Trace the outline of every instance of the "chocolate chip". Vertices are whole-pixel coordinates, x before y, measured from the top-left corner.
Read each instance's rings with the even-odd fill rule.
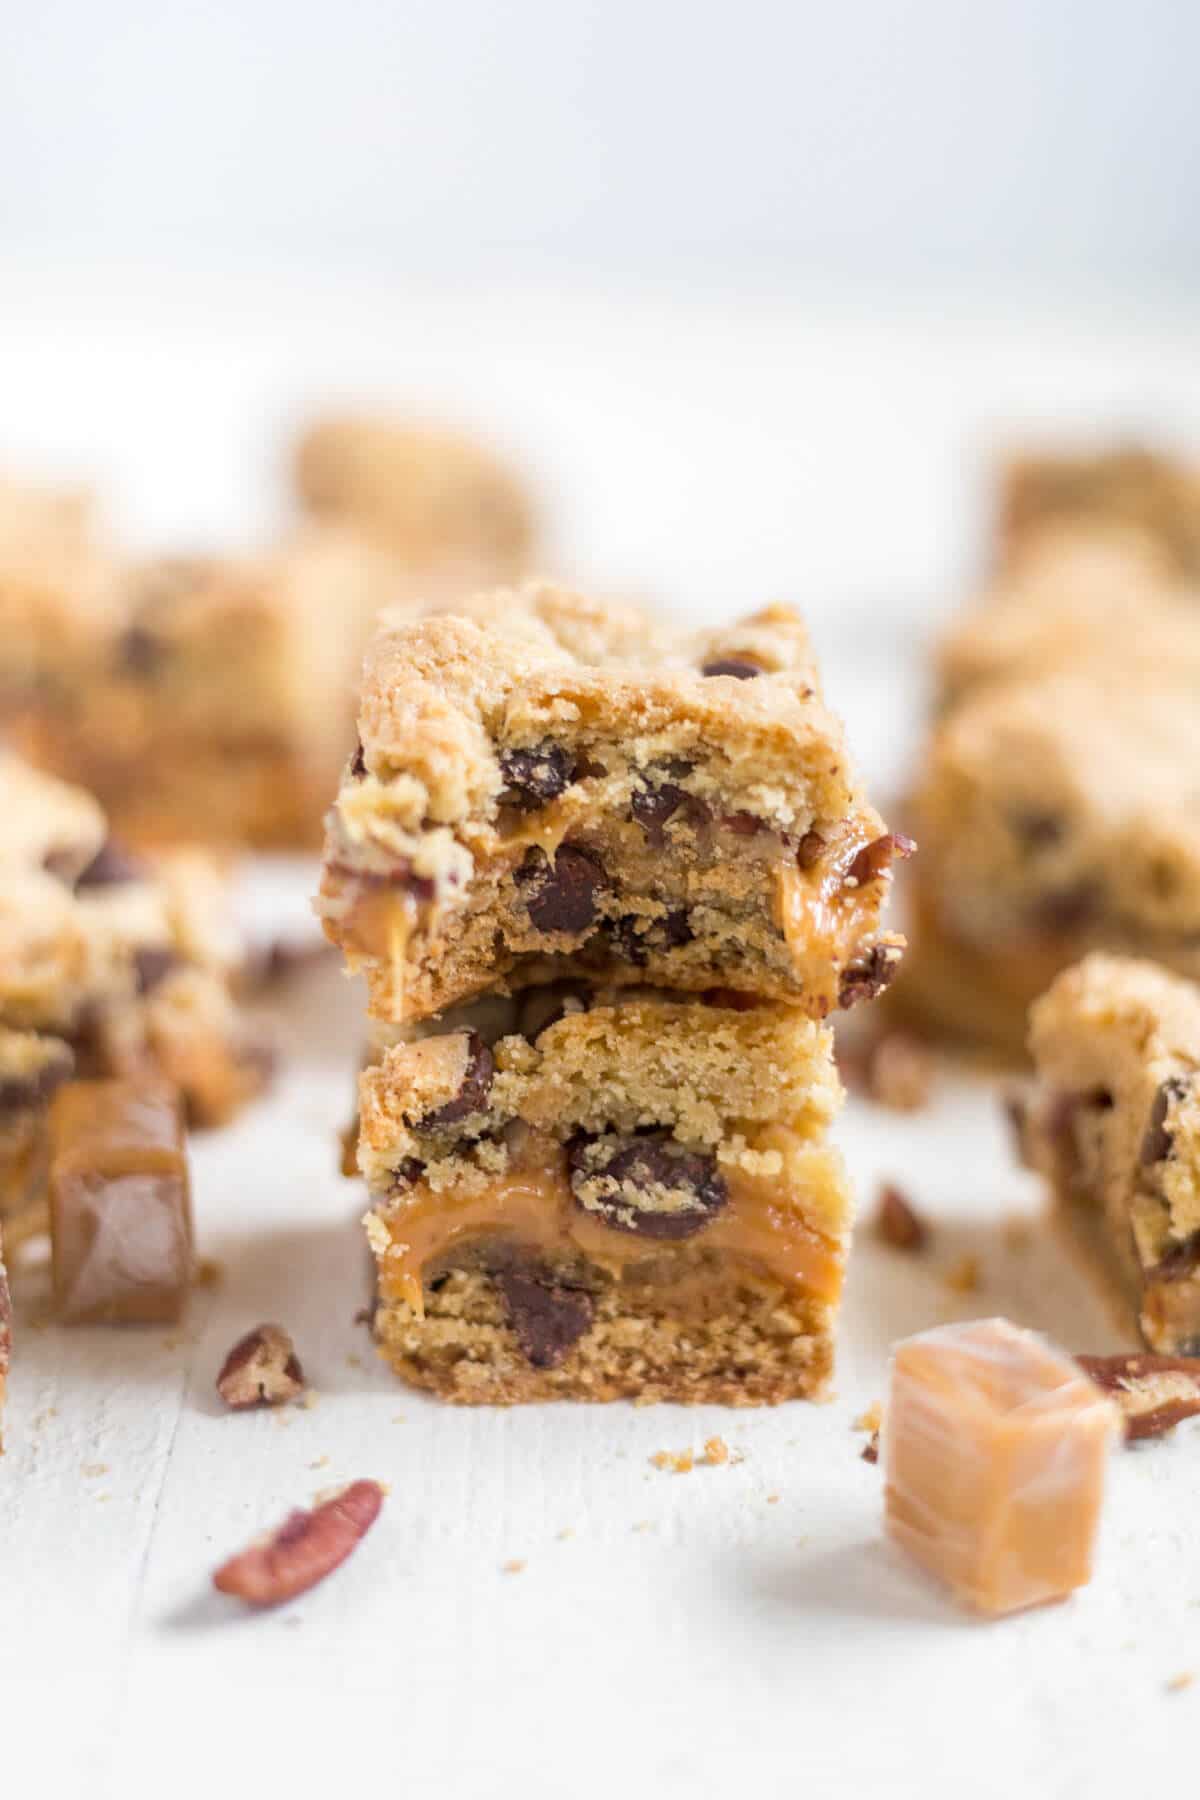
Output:
[[[142,946],[133,952],[133,963],[137,992],[144,996],[153,991],[176,968],[180,965],[181,959],[174,950],[166,946]]]
[[[516,1266],[495,1269],[493,1278],[524,1357],[537,1369],[557,1368],[592,1323],[594,1310],[592,1297],[586,1290],[558,1282],[549,1271],[535,1265],[524,1269]]]
[[[1101,910],[1100,895],[1095,883],[1083,880],[1068,888],[1043,895],[1031,909],[1034,925],[1043,931],[1055,934],[1069,934],[1096,920]]]
[[[657,924],[667,948],[680,947],[694,941],[694,935],[687,910],[682,908],[670,910]]]
[[[510,750],[500,754],[500,766],[505,785],[500,799],[524,811],[535,810],[561,794],[575,779],[575,760],[565,748],[549,741],[534,747]]]
[[[718,658],[705,663],[702,667],[702,674],[706,677],[727,676],[742,680],[755,678],[763,673],[761,666],[746,658]]]
[[[627,915],[605,923],[619,953],[637,968],[645,966],[651,954],[683,946],[695,939],[686,909],[677,908],[656,919],[650,919],[640,915]]]
[[[705,1227],[729,1199],[726,1185],[713,1155],[685,1149],[666,1131],[658,1131],[631,1137],[615,1133],[597,1134],[577,1133],[567,1149],[571,1184],[576,1200],[587,1212],[598,1213],[610,1227],[657,1239],[678,1240],[690,1237]],[[654,1189],[664,1190],[680,1202],[669,1211],[650,1204]]]
[[[150,679],[158,673],[167,658],[166,647],[160,637],[142,625],[134,624],[121,634],[117,647],[117,665],[122,672],[140,679]]]
[[[596,920],[598,890],[605,884],[605,872],[599,857],[576,846],[564,845],[557,850],[552,867],[539,848],[531,849],[518,875],[518,879],[535,883],[526,903],[531,922],[537,930],[548,933],[560,932],[579,933],[587,930]]]
[[[116,839],[109,837],[92,860],[76,878],[75,884],[76,890],[121,885],[147,880],[148,874],[146,866],[132,856]]]
[[[721,816],[721,825],[734,834],[743,837],[751,837],[768,828],[765,822],[747,811],[739,811]]]
[[[0,1121],[22,1111],[41,1107],[72,1072],[75,1058],[68,1046],[63,1045],[61,1053],[43,1063],[41,1067],[19,1075],[0,1076]]]
[[[388,1192],[392,1195],[399,1195],[417,1183],[424,1176],[425,1164],[417,1158],[410,1157],[405,1159],[392,1173],[392,1181]],[[357,1173],[357,1168],[352,1172]]]
[[[353,779],[364,779],[367,772],[364,748],[360,739],[356,744],[355,750],[351,759],[348,772]]]
[[[1172,1282],[1189,1278],[1200,1265],[1200,1231],[1195,1231],[1170,1248],[1156,1263],[1146,1270],[1146,1275],[1154,1281]]]
[[[1065,831],[1064,821],[1056,814],[1031,810],[1012,815],[1012,828],[1014,833],[1028,849],[1037,850],[1051,847],[1061,841]]]
[[[796,853],[797,864],[803,870],[809,870],[818,863],[826,847],[826,843],[819,833],[811,829],[803,834],[798,843]]]
[[[1172,1136],[1165,1124],[1172,1101],[1179,1099],[1187,1092],[1188,1084],[1182,1076],[1171,1076],[1162,1082],[1156,1092],[1139,1152],[1139,1166],[1146,1168],[1160,1163],[1171,1154],[1173,1143]]]
[[[841,974],[839,985],[838,1006],[845,1009],[863,1000],[873,999],[886,989],[898,970],[902,952],[897,945],[875,944],[846,965]]]
[[[671,818],[679,815],[696,830],[711,821],[711,811],[704,802],[669,780],[658,786],[645,785],[634,792],[630,802],[631,815],[645,830],[648,842],[655,847],[661,847],[664,841],[664,827]]]
[[[456,1123],[469,1116],[485,1109],[495,1072],[495,1065],[491,1051],[477,1033],[471,1031],[468,1036],[468,1054],[466,1068],[457,1094],[442,1106],[417,1121],[416,1129],[425,1131]]]
[[[876,879],[888,869],[894,859],[909,857],[915,848],[913,840],[900,833],[888,833],[879,837],[862,847],[855,856],[848,870],[848,878],[862,886]]]

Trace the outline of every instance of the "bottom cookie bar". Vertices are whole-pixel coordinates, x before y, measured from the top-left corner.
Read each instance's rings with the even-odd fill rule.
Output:
[[[786,1007],[712,1004],[641,993],[618,995],[551,988],[477,1006],[433,1035],[391,1047],[362,1078],[359,1162],[374,1195],[367,1229],[378,1263],[380,1300],[374,1323],[385,1356],[405,1379],[459,1402],[504,1403],[558,1398],[663,1400],[758,1404],[819,1394],[829,1374],[851,1212],[844,1169],[823,1135],[841,1097],[827,1030]]]
[[[1096,954],[1063,973],[1031,1010],[1030,1044],[1037,1076],[1033,1097],[1022,1111],[1019,1127],[1023,1156],[1052,1186],[1061,1218],[1119,1293],[1149,1346],[1163,1352],[1200,1355],[1200,989],[1151,963]]]

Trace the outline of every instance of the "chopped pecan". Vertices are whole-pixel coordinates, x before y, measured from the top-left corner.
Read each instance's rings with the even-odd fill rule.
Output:
[[[1184,1420],[1200,1414],[1200,1360],[1147,1353],[1134,1353],[1104,1356],[1082,1355],[1075,1358],[1095,1384],[1114,1396],[1124,1416],[1127,1442],[1161,1435]]]
[[[324,1579],[349,1556],[378,1517],[383,1502],[383,1489],[373,1480],[357,1480],[336,1497],[308,1511],[295,1510],[265,1543],[255,1545],[229,1559],[213,1575],[214,1587],[258,1607],[274,1606],[296,1597]]]
[[[875,1229],[878,1236],[893,1248],[907,1252],[916,1252],[925,1248],[929,1237],[928,1227],[898,1187],[890,1183],[884,1183],[880,1189],[878,1210]]]
[[[244,1335],[227,1354],[216,1382],[217,1393],[234,1410],[282,1404],[297,1397],[304,1389],[303,1372],[289,1334],[277,1324],[266,1323],[256,1327]]]
[[[847,1009],[858,1002],[875,998],[886,989],[898,970],[902,954],[901,945],[892,942],[882,941],[870,945],[844,967],[840,976],[838,1003],[840,1008]]]
[[[906,859],[912,855],[916,848],[915,841],[901,833],[888,833],[866,844],[857,852],[848,870],[848,880],[861,886],[873,881],[889,869],[894,859]]]

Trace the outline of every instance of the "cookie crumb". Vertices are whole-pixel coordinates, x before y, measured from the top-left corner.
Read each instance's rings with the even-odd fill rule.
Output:
[[[729,1462],[731,1453],[725,1441],[720,1436],[714,1436],[705,1441],[703,1461],[711,1466],[718,1466]]]
[[[967,1296],[977,1291],[980,1285],[981,1277],[980,1263],[978,1257],[968,1253],[956,1259],[945,1271],[943,1277],[944,1283],[951,1291]]]
[[[875,1227],[875,1234],[893,1249],[910,1253],[918,1252],[924,1249],[929,1239],[929,1229],[915,1208],[895,1183],[886,1182],[880,1185]]]
[[[694,1455],[690,1449],[680,1452],[661,1450],[652,1455],[649,1460],[653,1466],[661,1470],[669,1469],[677,1474],[691,1472],[694,1466]]]
[[[326,1454],[310,1462],[308,1466],[313,1470],[317,1470],[329,1466],[331,1458]]]
[[[1167,1691],[1172,1693],[1184,1691],[1192,1685],[1196,1678],[1194,1671],[1189,1670],[1180,1672],[1169,1679],[1165,1685]]]
[[[856,1431],[877,1434],[882,1423],[882,1405],[878,1401],[873,1403],[853,1421],[852,1429]]]
[[[224,1280],[224,1267],[218,1260],[206,1257],[200,1259],[196,1265],[193,1280],[195,1288],[210,1289],[221,1285]]]
[[[81,1475],[85,1478],[90,1479],[97,1478],[109,1472],[111,1466],[106,1463],[90,1463],[82,1466]]]
[[[568,1527],[563,1527],[556,1535],[558,1541],[567,1541],[575,1536],[574,1528]]]
[[[927,1047],[914,1038],[902,1033],[889,1033],[877,1043],[867,1059],[866,1084],[869,1097],[886,1109],[903,1112],[914,1112],[924,1109],[930,1103],[935,1075],[934,1059]]]
[[[781,1497],[777,1491],[766,1495],[766,1503],[770,1505],[777,1504]]]
[[[511,1559],[502,1564],[502,1572],[509,1574],[517,1574],[523,1572],[527,1565],[525,1559]]]

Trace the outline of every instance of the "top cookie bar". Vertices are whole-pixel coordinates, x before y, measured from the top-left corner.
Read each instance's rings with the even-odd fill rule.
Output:
[[[1018,559],[1031,537],[1049,525],[1093,524],[1131,527],[1148,536],[1174,570],[1193,577],[1200,573],[1200,469],[1186,461],[1136,444],[1092,451],[1050,450],[1013,455],[1001,471],[998,515],[998,560],[1006,564]]]
[[[693,991],[722,987],[793,1001],[816,1017],[880,990],[894,971],[903,941],[878,929],[894,855],[908,845],[890,835],[857,786],[839,725],[822,703],[807,634],[794,612],[775,606],[725,630],[692,637],[667,632],[633,609],[602,605],[547,586],[480,597],[455,617],[386,620],[367,657],[359,745],[329,819],[319,910],[329,937],[367,974],[372,1014],[399,1022],[422,1018],[484,989],[574,975]]]

